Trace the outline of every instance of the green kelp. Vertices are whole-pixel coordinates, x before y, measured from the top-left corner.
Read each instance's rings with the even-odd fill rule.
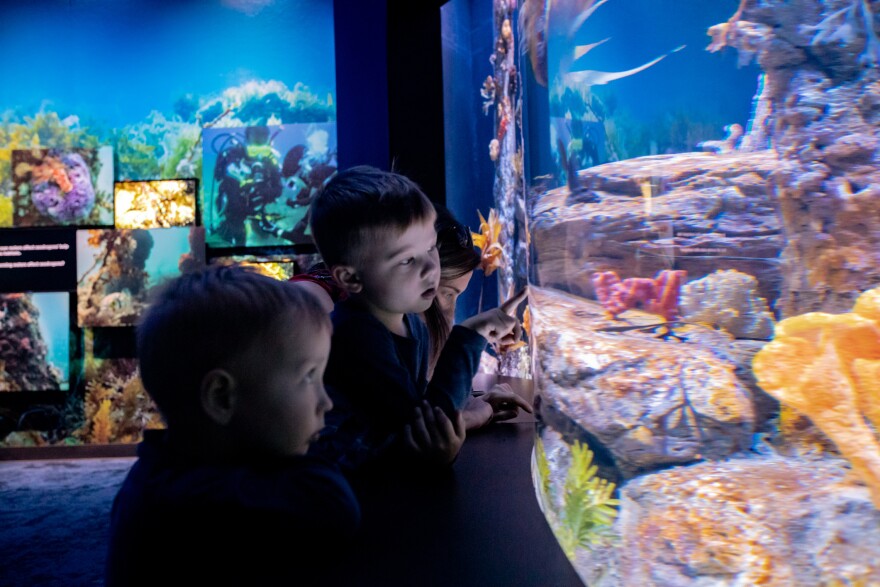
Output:
[[[62,120],[56,112],[39,112],[32,117],[15,115],[10,111],[6,111],[0,117],[0,195],[11,196],[13,187],[12,182],[11,156],[12,150],[19,149],[42,148],[69,150],[74,148],[93,149],[101,145],[101,138],[88,128],[80,127],[78,119],[74,116],[67,117]],[[0,226],[5,226],[2,222],[2,214],[0,214]]]
[[[611,528],[617,513],[618,500],[612,497],[616,488],[615,484],[597,476],[598,467],[593,462],[593,454],[586,444],[576,442],[570,448],[571,460],[560,496],[552,483],[550,467],[542,440],[538,437],[535,448],[536,467],[539,483],[542,508],[550,523],[551,527],[567,556],[573,561],[577,548],[589,548],[607,543],[611,538]]]
[[[291,89],[283,82],[276,80],[261,81],[251,80],[240,85],[225,89],[220,96],[203,100],[202,105],[194,115],[195,121],[203,127],[223,116],[223,127],[253,126],[335,121],[336,117],[335,105],[331,94],[324,99],[312,93],[307,86],[299,82]]]
[[[167,118],[163,113],[153,110],[145,121],[118,129],[116,135],[118,168],[117,175],[120,179],[133,180],[173,179],[198,177],[195,173],[201,167],[201,150],[194,147],[199,142],[201,129],[198,123],[181,121],[174,118]]]

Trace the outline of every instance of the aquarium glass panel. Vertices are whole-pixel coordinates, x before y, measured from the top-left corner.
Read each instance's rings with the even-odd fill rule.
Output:
[[[629,586],[880,584],[880,173],[880,3],[867,0],[564,0],[519,2],[517,68],[523,78],[524,162],[506,158],[503,141],[494,153],[500,175],[520,164],[527,192],[523,202],[529,260],[529,342],[539,410],[533,475],[547,520],[586,585]]]

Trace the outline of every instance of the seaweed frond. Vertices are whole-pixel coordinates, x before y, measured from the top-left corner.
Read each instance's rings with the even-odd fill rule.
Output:
[[[604,535],[603,530],[609,527],[616,517],[619,500],[612,498],[615,488],[615,484],[596,476],[599,467],[593,464],[593,454],[585,444],[577,442],[572,446],[572,461],[564,484],[563,507],[559,532],[559,540],[568,557],[573,558],[576,548],[591,546],[601,541]]]
[[[617,515],[618,499],[613,498],[616,487],[614,483],[597,476],[598,468],[593,462],[593,453],[586,444],[578,442],[571,446],[571,460],[563,487],[561,503],[553,494],[549,464],[542,441],[536,441],[536,466],[546,514],[554,533],[567,556],[573,561],[577,548],[589,548],[606,541],[609,536],[609,531]]]

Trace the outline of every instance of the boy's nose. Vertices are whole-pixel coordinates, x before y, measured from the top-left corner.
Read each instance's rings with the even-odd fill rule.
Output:
[[[428,256],[422,267],[422,275],[426,276],[434,272],[439,271],[439,260],[432,256]]]
[[[322,385],[320,385],[319,400],[318,404],[319,408],[322,412],[326,412],[330,411],[333,407],[333,403],[326,391],[326,388]]]

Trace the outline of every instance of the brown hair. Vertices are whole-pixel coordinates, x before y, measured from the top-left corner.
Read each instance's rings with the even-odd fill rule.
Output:
[[[277,280],[246,268],[234,266],[212,266],[202,271],[185,274],[169,282],[161,291],[137,327],[137,343],[141,377],[145,388],[155,402],[169,426],[192,423],[200,416],[199,390],[203,376],[213,369],[222,367],[249,350],[256,341],[270,333],[284,313],[293,311],[303,328],[331,328],[329,317],[312,295],[291,283]]]
[[[457,221],[450,211],[442,205],[435,204],[437,215],[435,225],[441,270],[440,281],[450,281],[465,275],[480,265],[480,255],[474,247],[469,228]],[[435,364],[452,327],[443,314],[435,297],[430,307],[423,313],[431,341],[430,364]]]

